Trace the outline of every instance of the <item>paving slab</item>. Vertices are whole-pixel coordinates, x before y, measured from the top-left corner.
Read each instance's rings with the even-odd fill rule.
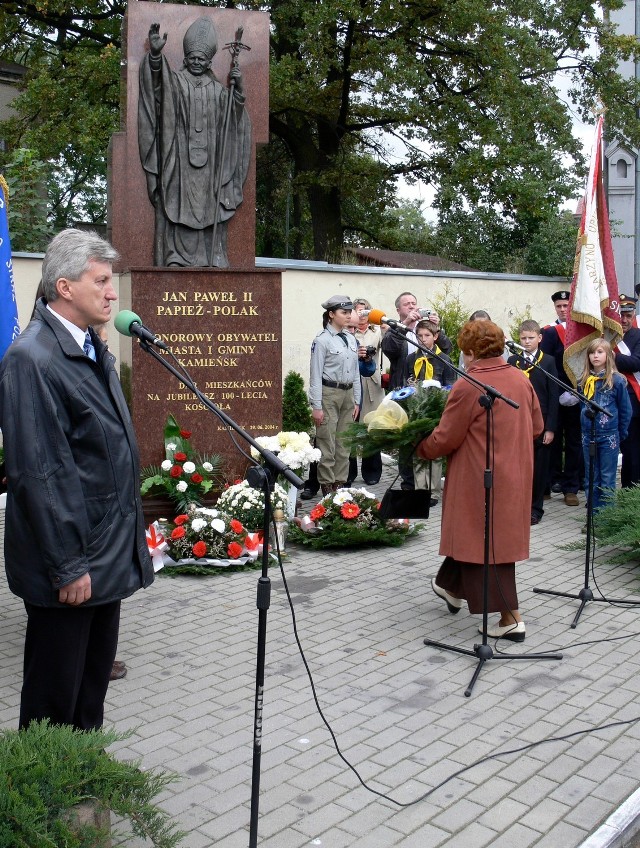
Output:
[[[531,529],[531,559],[517,565],[518,594],[527,629],[525,644],[489,643],[494,650],[521,657],[533,652],[562,651],[563,660],[489,660],[482,669],[470,698],[464,695],[477,664],[476,658],[422,644],[424,638],[473,651],[480,619],[465,610],[452,617],[428,584],[437,569],[441,505],[435,507],[420,533],[402,547],[327,551],[290,546],[284,568],[300,637],[322,710],[335,733],[342,753],[369,786],[367,790],[339,756],[313,700],[310,683],[297,647],[283,577],[276,567],[269,570],[273,590],[268,614],[259,839],[264,848],[299,848],[314,844],[330,848],[452,848],[514,844],[535,848],[614,848],[634,830],[640,799],[640,722],[605,726],[640,719],[640,608],[588,602],[575,629],[570,629],[579,602],[532,591],[536,587],[577,593],[584,583],[584,550],[562,551],[561,544],[580,540],[585,508],[568,507],[554,494],[540,524]],[[185,848],[248,846],[257,627],[257,570],[214,577],[159,577],[153,586],[124,602],[118,658],[127,661],[128,677],[110,684],[105,724],[133,734],[112,748],[116,756],[178,772],[180,780],[166,789],[159,801],[186,832]],[[0,577],[0,729],[17,726],[25,617],[22,602],[9,593],[3,571]],[[640,599],[639,563],[612,566],[596,553],[592,586],[595,595]],[[116,844],[142,848],[142,843],[126,832]],[[388,466],[375,492],[381,495],[393,476]]]

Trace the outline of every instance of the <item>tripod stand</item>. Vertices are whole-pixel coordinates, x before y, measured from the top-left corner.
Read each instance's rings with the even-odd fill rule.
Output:
[[[234,431],[259,452],[265,464],[264,468],[256,464],[246,475],[253,488],[262,488],[264,497],[262,569],[257,588],[258,627],[254,711],[252,776],[250,818],[249,848],[256,848],[258,836],[259,799],[261,766],[262,736],[267,620],[267,613],[270,605],[271,583],[268,574],[268,543],[271,514],[270,494],[277,476],[282,474],[296,489],[301,489],[305,483],[272,452],[264,448],[197,388],[184,369],[180,372],[156,352],[149,341],[140,339],[140,347],[151,355],[183,384],[194,393],[201,403],[224,423],[228,429]],[[249,455],[250,461],[255,462]]]
[[[493,650],[488,643],[488,601],[491,517],[491,495],[493,484],[493,474],[491,466],[491,416],[495,390],[491,387],[485,387],[489,390],[479,398],[479,403],[485,410],[486,429],[485,438],[485,459],[484,484],[485,493],[483,570],[483,606],[482,643],[474,645],[473,650],[460,648],[424,638],[424,644],[469,656],[474,656],[479,660],[468,687],[463,694],[469,698],[485,663],[491,660],[562,660],[562,654],[538,654],[512,655],[494,654]]]
[[[578,393],[574,392],[582,402],[588,405],[586,413],[590,420],[589,457],[589,482],[587,496],[587,515],[584,578],[583,586],[576,594],[539,588],[534,588],[532,592],[573,599],[581,602],[571,625],[572,630],[576,628],[581,615],[588,602],[600,602],[630,606],[640,606],[640,601],[595,597],[589,585],[591,539],[593,523],[593,499],[596,446],[596,412],[601,412],[610,417],[611,413]]]

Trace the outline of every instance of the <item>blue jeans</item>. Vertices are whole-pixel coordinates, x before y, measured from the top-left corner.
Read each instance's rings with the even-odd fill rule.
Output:
[[[618,456],[620,447],[619,434],[615,432],[596,434],[595,441],[594,475],[593,486],[593,511],[595,512],[607,505],[616,487],[616,479]],[[583,433],[582,438],[583,453],[585,468],[586,491],[589,492],[589,436]]]

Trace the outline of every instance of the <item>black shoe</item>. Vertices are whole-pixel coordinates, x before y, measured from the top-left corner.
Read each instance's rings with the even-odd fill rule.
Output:
[[[371,486],[379,484],[380,478],[375,479],[371,478],[364,478],[364,483],[367,485]]]
[[[316,496],[318,489],[314,490],[310,488],[305,487],[300,494],[300,498],[303,500],[308,500],[312,499]]]
[[[436,498],[431,498],[430,501],[430,507],[435,507],[438,503],[438,499]]]
[[[354,481],[354,479],[347,479],[346,484],[345,484],[347,488],[349,488],[353,485]]]
[[[557,494],[562,493],[562,485],[559,483],[554,483],[551,487],[551,492]]]
[[[539,524],[541,517],[536,514],[532,513],[531,514],[530,522],[532,526],[535,525]]]
[[[410,483],[402,482],[400,488],[404,491],[413,491],[416,489],[415,488],[414,484]]]

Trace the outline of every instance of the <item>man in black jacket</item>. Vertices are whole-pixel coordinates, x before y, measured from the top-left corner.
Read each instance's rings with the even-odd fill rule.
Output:
[[[89,731],[102,725],[105,698],[117,644],[121,600],[153,582],[153,570],[147,548],[139,489],[139,458],[131,420],[114,367],[115,359],[91,327],[109,320],[116,296],[112,282],[112,264],[118,252],[94,233],[65,229],[52,240],[44,259],[42,271],[44,297],[37,303],[34,318],[6,353],[0,366],[0,426],[3,432],[8,488],[5,528],[5,564],[10,590],[24,600],[27,616],[20,728],[39,718]]]
[[[626,379],[632,410],[632,416],[627,437],[620,446],[622,454],[621,481],[622,487],[629,487],[635,484],[640,484],[640,330],[636,325],[636,298],[620,294],[620,319],[624,334],[615,351],[615,360],[616,366]]]

